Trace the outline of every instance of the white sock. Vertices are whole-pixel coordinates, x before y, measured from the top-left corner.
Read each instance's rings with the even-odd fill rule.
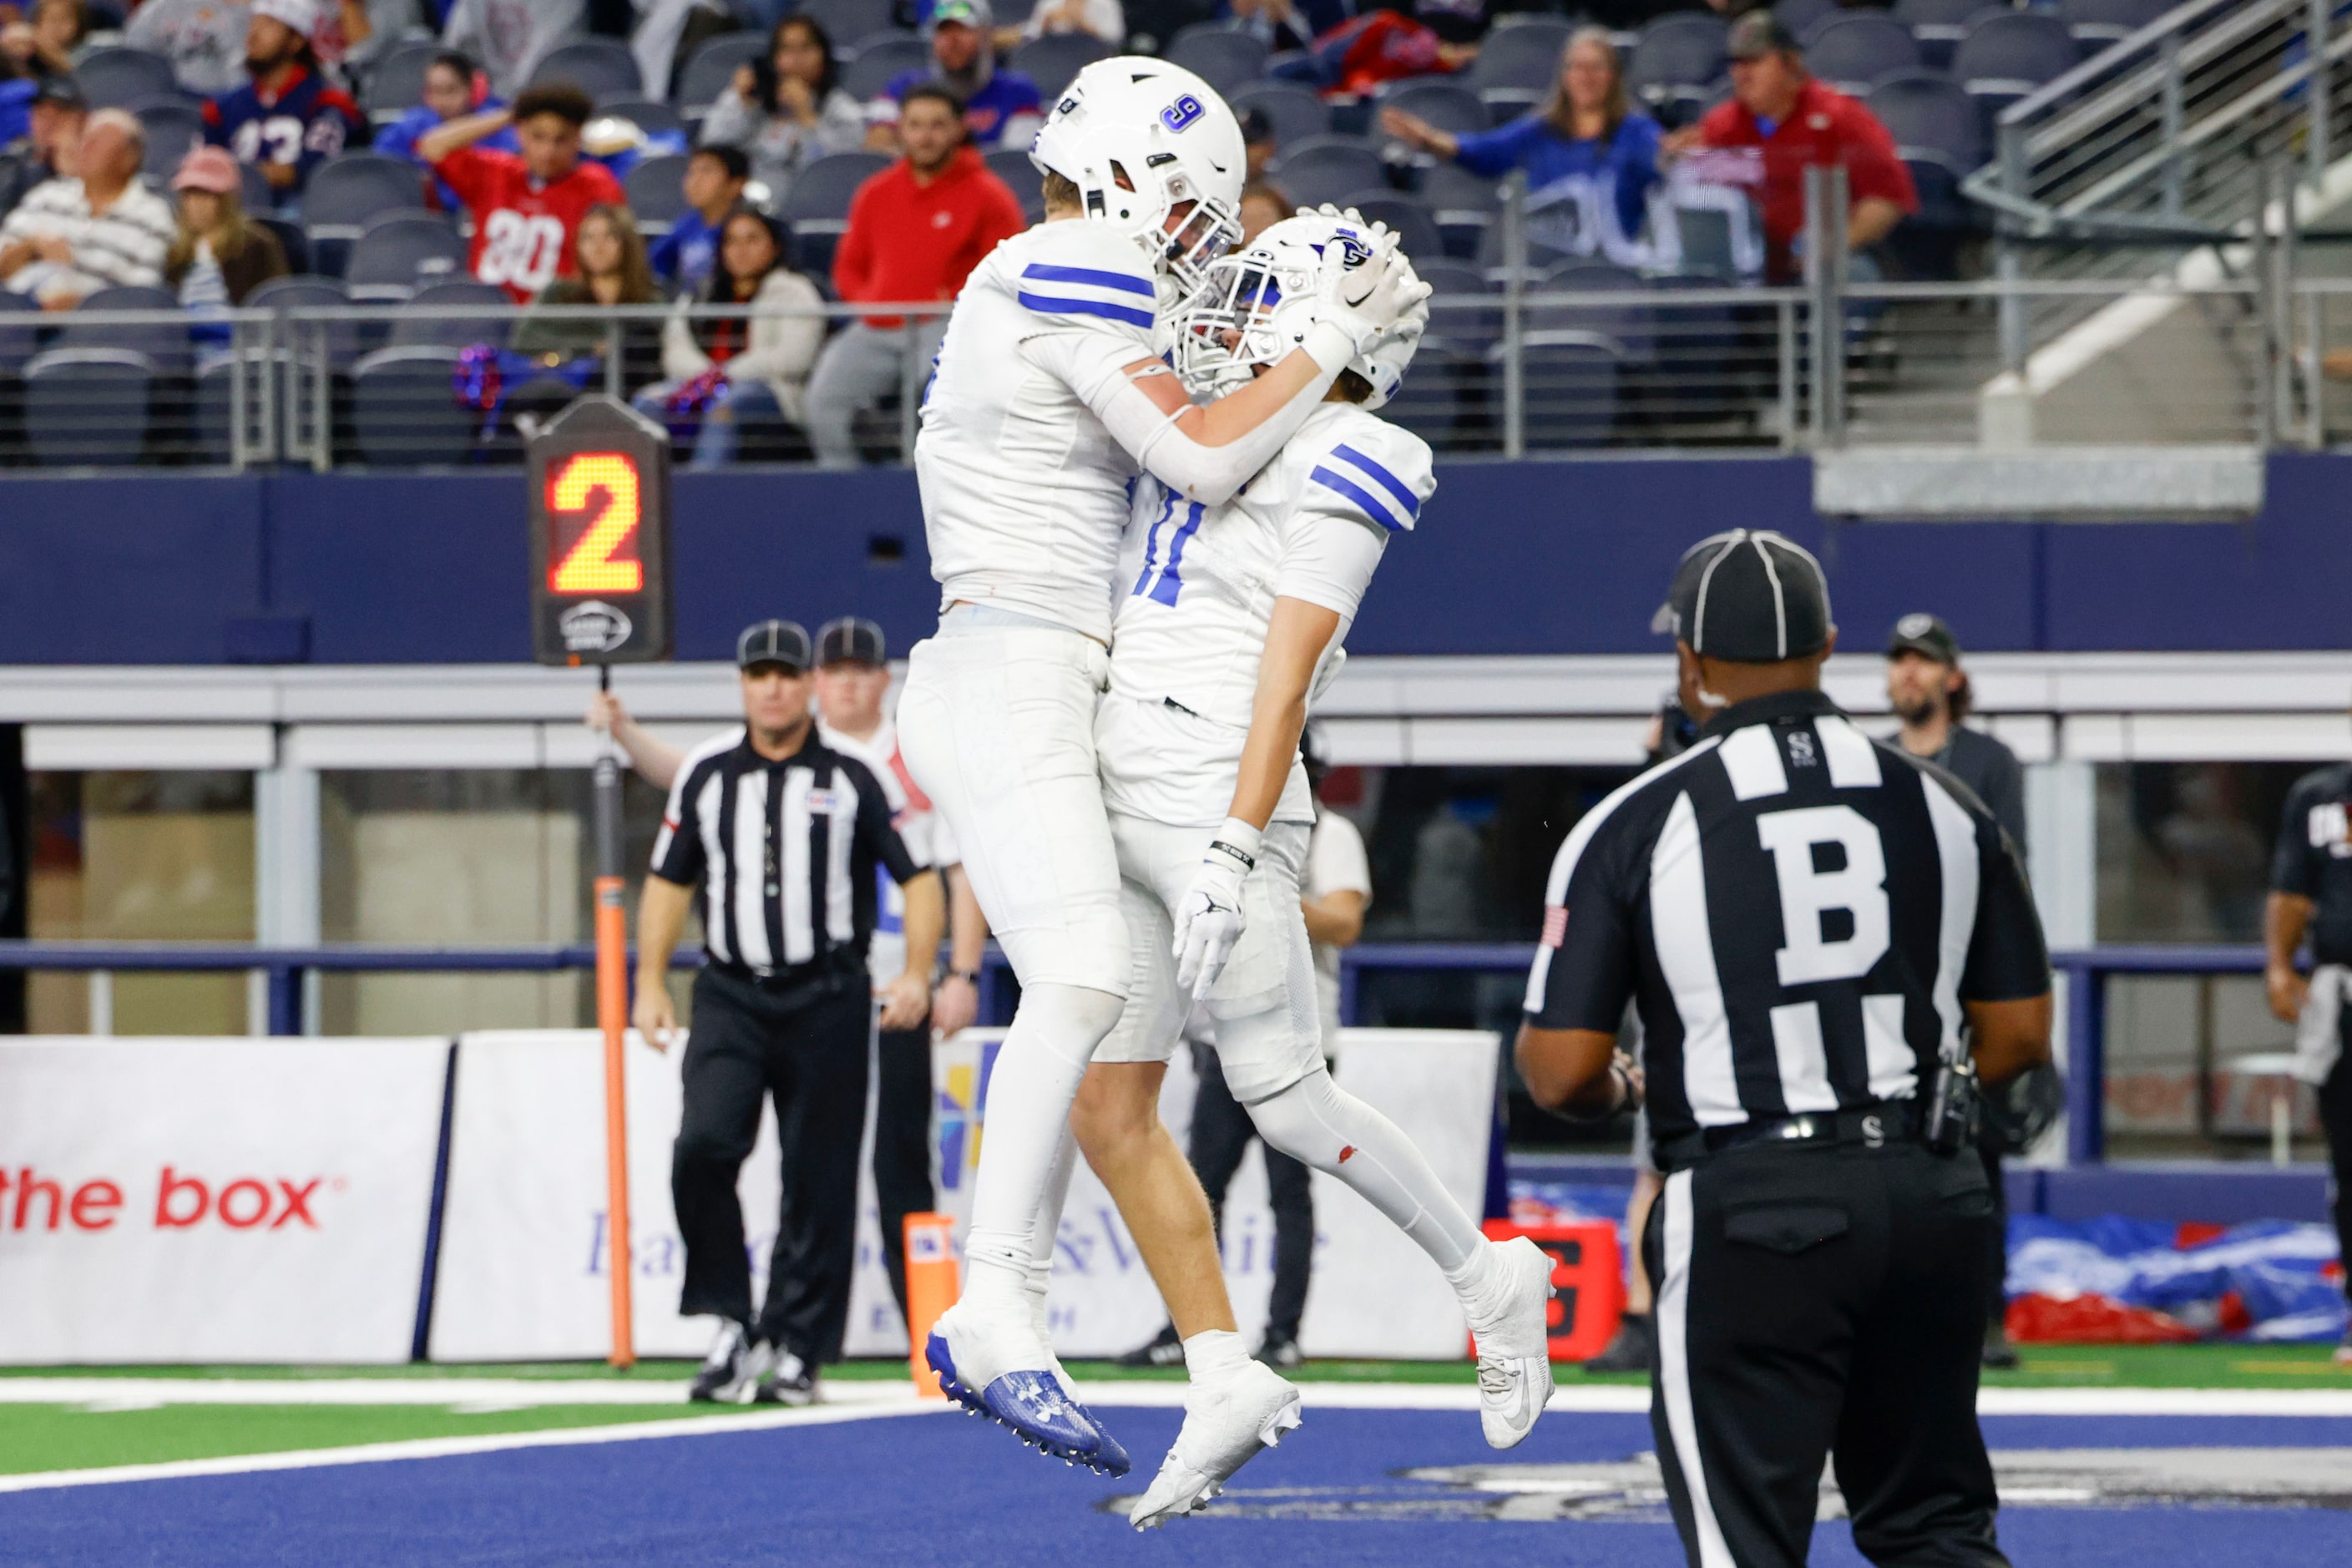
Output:
[[[1212,1330],[1200,1331],[1181,1342],[1189,1376],[1194,1382],[1206,1382],[1227,1376],[1248,1364],[1248,1357],[1238,1331]]]
[[[1500,1262],[1495,1245],[1482,1237],[1482,1243],[1458,1268],[1446,1270],[1446,1278],[1465,1304],[1482,1303],[1495,1293],[1502,1282]]]
[[[986,1098],[983,1140],[976,1174],[971,1223],[965,1242],[967,1281],[962,1299],[980,1310],[1027,1312],[1026,1281],[1036,1253],[1038,1226],[1058,1156],[1067,1138],[1067,1117],[1094,1048],[1116,1023],[1124,1004],[1111,994],[1062,984],[1042,984],[1027,988],[996,1058]]]
[[[1066,1125],[1060,1147],[1048,1179],[1046,1194],[1034,1227],[1032,1258],[1024,1275],[1024,1285],[1039,1337],[1051,1348],[1051,1335],[1045,1300],[1048,1291],[1060,1217],[1066,1204],[1076,1152],[1075,1141]]]
[[[1319,1067],[1305,1079],[1248,1109],[1257,1129],[1268,1144],[1343,1181],[1400,1227],[1453,1279],[1457,1271],[1476,1267],[1487,1249],[1485,1236],[1446,1190],[1414,1143],[1386,1117],[1337,1086],[1327,1071]]]

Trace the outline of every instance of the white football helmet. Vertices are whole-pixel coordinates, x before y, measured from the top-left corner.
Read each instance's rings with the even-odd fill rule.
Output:
[[[1332,245],[1369,253],[1370,227],[1341,216],[1307,211],[1266,228],[1246,249],[1212,262],[1203,283],[1178,307],[1172,322],[1174,366],[1192,395],[1205,398],[1223,395],[1249,383],[1259,366],[1275,364],[1300,345],[1315,320],[1317,287],[1326,250]],[[1421,341],[1426,313],[1416,310],[1346,367],[1370,382],[1373,394],[1360,406],[1375,411],[1393,397]]]
[[[1108,224],[1134,241],[1160,270],[1189,289],[1198,283],[1205,267],[1239,239],[1238,205],[1247,166],[1240,124],[1220,95],[1197,75],[1165,61],[1147,57],[1118,57],[1085,67],[1066,89],[1033,143],[1030,158],[1040,170],[1059,174],[1077,186],[1087,218]],[[1171,218],[1189,204],[1189,212],[1171,233]]]

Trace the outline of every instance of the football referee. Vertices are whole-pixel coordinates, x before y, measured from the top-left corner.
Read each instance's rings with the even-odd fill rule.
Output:
[[[688,752],[673,784],[639,906],[636,1025],[649,1043],[666,1049],[677,1020],[665,979],[688,911],[699,908],[705,945],[682,1071],[684,1103],[671,1171],[674,1205],[687,1256],[680,1313],[719,1317],[719,1336],[690,1392],[698,1400],[806,1404],[815,1398],[817,1368],[840,1352],[852,1280],[858,1164],[866,1100],[872,1001],[865,958],[877,919],[877,866],[903,888],[908,967],[883,993],[880,1025],[906,1028],[924,1017],[945,907],[939,881],[900,839],[883,788],[866,764],[829,747],[814,733],[810,710],[811,641],[798,624],[768,620],[745,630],[737,649],[746,722]],[[754,1319],[746,1239],[736,1184],[768,1095],[773,1097],[782,1149],[782,1196],[764,1304]]]
[[[1642,1240],[1656,1294],[1653,1425],[1674,1518],[1694,1568],[1793,1568],[1806,1561],[1825,1455],[1832,1455],[1859,1550],[1875,1563],[2000,1564],[1994,1480],[1975,1414],[1991,1196],[1969,1125],[1974,1079],[1997,1084],[2049,1055],[2047,953],[2021,866],[1991,815],[1971,792],[1933,764],[1864,737],[1819,689],[1834,636],[1825,579],[1812,556],[1776,534],[1740,530],[1705,540],[1684,557],[1661,618],[1675,630],[1684,708],[1705,718],[1696,743],[1615,792],[1578,822],[1555,859],[1517,1058],[1537,1100],[1572,1114],[1606,1115],[1645,1097],[1665,1184]],[[1646,1030],[1643,1073],[1613,1055],[1629,995]]]

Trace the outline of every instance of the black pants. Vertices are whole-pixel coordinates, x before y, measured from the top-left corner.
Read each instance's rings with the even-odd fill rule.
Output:
[[[1276,1232],[1273,1288],[1269,1300],[1266,1333],[1269,1338],[1297,1339],[1311,1274],[1314,1231],[1310,1171],[1304,1163],[1266,1145],[1263,1150]],[[1208,1197],[1222,1238],[1223,1206],[1228,1186],[1256,1131],[1247,1111],[1231,1095],[1213,1049],[1195,1044],[1192,1054],[1200,1079],[1189,1139],[1189,1158]]]
[[[1993,1222],[1988,1239],[1988,1266],[1986,1297],[1988,1329],[2005,1326],[2008,1215],[2003,1149],[1996,1137],[1989,1134],[1980,1139],[1978,1146],[1991,1195]]]
[[[929,1019],[913,1030],[878,1033],[876,1126],[872,1158],[881,1235],[891,1288],[903,1319],[907,1310],[904,1220],[908,1214],[932,1211],[935,1205],[930,1161],[930,1121],[933,1090]]]
[[[1727,1151],[1671,1175],[1645,1229],[1645,1258],[1657,1292],[1653,1425],[1672,1510],[1691,1565],[1725,1558],[1706,1543],[1718,1538],[1738,1568],[1796,1568],[1806,1561],[1824,1457],[1832,1453],[1860,1552],[1876,1564],[2005,1565],[1995,1538],[1996,1488],[1975,1413],[1990,1203],[1982,1163],[1970,1152],[1942,1159],[1913,1142],[1878,1147],[1759,1143]]]
[[[2352,1261],[2352,1194],[2347,1194],[2347,1184],[2352,1184],[2352,1044],[2347,1046],[2317,1096],[2319,1113],[2328,1149],[2331,1170],[2331,1206],[2339,1241],[2339,1257]],[[2343,1026],[2348,1040],[2352,1040],[2352,1010],[2348,1010]],[[2352,1300],[2352,1272],[2347,1272],[2347,1300]]]
[[[855,1259],[857,1173],[866,1094],[871,994],[861,966],[830,985],[776,991],[707,968],[695,982],[693,1020],[683,1067],[684,1106],[671,1172],[674,1205],[687,1255],[680,1313],[719,1315],[750,1324],[755,1336],[789,1350],[813,1364],[839,1357]],[[782,1154],[782,1194],[765,1302],[753,1319],[747,1241],[736,1187],[740,1167],[756,1142],[762,1095],[774,1098]]]

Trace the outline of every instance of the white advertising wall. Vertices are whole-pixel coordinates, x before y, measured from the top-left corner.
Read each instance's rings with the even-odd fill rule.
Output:
[[[32,1038],[0,1042],[0,1363],[405,1362],[412,1351],[449,1047],[447,1039]]]
[[[430,1346],[435,1360],[598,1357],[609,1347],[601,1042],[589,1030],[468,1034],[460,1040],[450,1163]],[[1465,1330],[1449,1288],[1423,1254],[1335,1179],[1317,1176],[1317,1265],[1301,1339],[1308,1354],[1440,1359],[1463,1353]],[[1475,1215],[1483,1199],[1497,1056],[1493,1035],[1475,1032],[1349,1030],[1341,1037],[1338,1077],[1417,1139],[1456,1198]],[[683,1260],[668,1198],[669,1148],[680,1109],[677,1056],[656,1054],[633,1037],[627,1053],[636,1347],[641,1355],[700,1355],[710,1328],[676,1316]],[[1105,1190],[1081,1163],[1062,1219],[1050,1309],[1057,1350],[1072,1357],[1112,1355],[1147,1340],[1165,1320],[1157,1294]],[[940,1210],[965,1223],[982,1129],[982,1095],[1001,1034],[973,1029],[941,1046],[935,1056],[934,1164]],[[1271,1279],[1273,1230],[1260,1157],[1253,1149],[1227,1197],[1224,1260],[1241,1330],[1253,1340],[1262,1328]],[[858,1258],[845,1350],[851,1355],[904,1354],[906,1333],[887,1286],[870,1178],[862,1184]],[[771,1115],[740,1179],[755,1291],[762,1289],[777,1209],[777,1157]],[[1181,1141],[1189,1124],[1194,1079],[1181,1053],[1162,1097],[1162,1115]]]

